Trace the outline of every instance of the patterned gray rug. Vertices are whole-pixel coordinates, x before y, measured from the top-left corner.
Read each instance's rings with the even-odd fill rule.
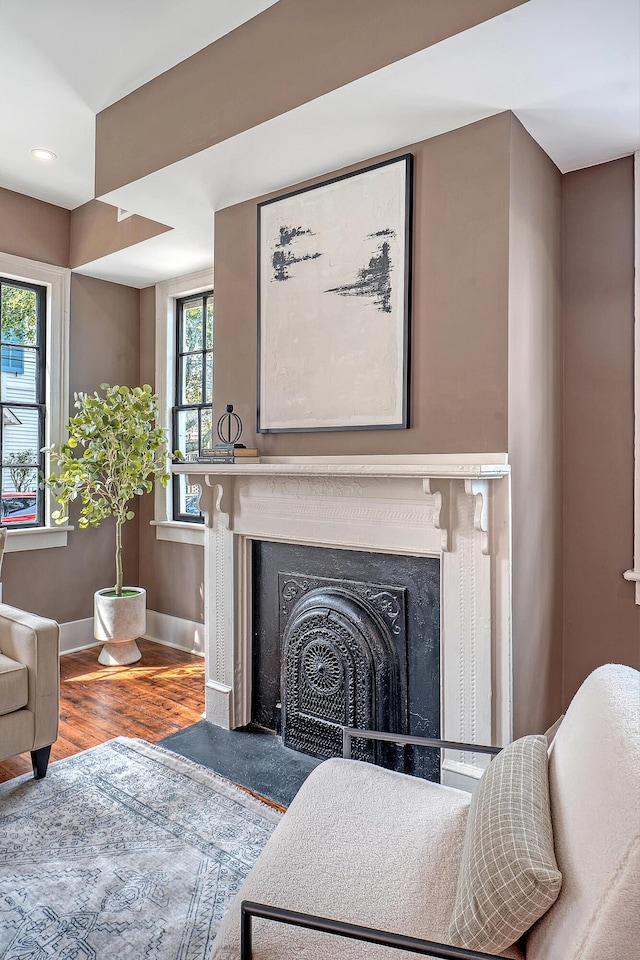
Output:
[[[46,780],[34,781],[30,775],[0,785],[0,959],[5,960],[126,960],[197,960],[208,956],[220,921],[236,891],[282,816],[210,771],[161,748],[139,740],[119,738],[74,757],[50,765]]]

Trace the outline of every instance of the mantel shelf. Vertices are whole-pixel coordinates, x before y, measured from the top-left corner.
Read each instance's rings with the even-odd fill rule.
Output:
[[[172,473],[195,476],[337,476],[395,478],[492,479],[507,476],[510,472],[506,454],[489,455],[462,455],[455,457],[444,455],[431,456],[385,457],[263,457],[259,463],[242,464],[182,462],[172,465]]]

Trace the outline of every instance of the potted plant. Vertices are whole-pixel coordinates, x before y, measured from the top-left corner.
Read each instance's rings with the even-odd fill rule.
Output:
[[[141,653],[135,641],[146,630],[146,590],[123,585],[122,542],[122,526],[136,515],[130,505],[134,497],[152,491],[155,480],[166,486],[169,480],[165,431],[157,425],[157,397],[150,386],[134,387],[100,384],[102,394],[74,393],[74,405],[78,412],[67,424],[68,440],[59,447],[49,447],[50,459],[59,469],[42,479],[42,486],[51,489],[62,509],[51,513],[57,525],[68,521],[69,504],[79,498],[81,502],[79,528],[96,527],[112,515],[115,519],[115,586],[98,590],[94,596],[94,637],[105,642],[98,661],[106,665],[130,664],[140,659]]]

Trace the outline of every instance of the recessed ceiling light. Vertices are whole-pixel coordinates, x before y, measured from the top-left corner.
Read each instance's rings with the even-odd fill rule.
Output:
[[[56,159],[56,154],[51,151],[47,149],[41,148],[36,148],[31,150],[32,156],[37,159],[43,161],[52,161]]]

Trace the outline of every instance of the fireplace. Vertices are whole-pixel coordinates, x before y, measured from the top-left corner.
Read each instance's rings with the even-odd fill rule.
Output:
[[[364,553],[372,565],[380,554],[436,561],[439,566],[439,719],[441,736],[446,740],[501,744],[510,741],[512,729],[511,672],[511,527],[510,472],[505,454],[309,458],[265,458],[257,464],[210,465],[186,464],[173,467],[201,488],[200,505],[205,514],[205,620],[206,720],[227,728],[245,727],[252,721],[254,674],[253,602],[255,571],[251,561],[257,542]],[[469,788],[487,764],[482,755],[445,751],[442,766],[442,782]],[[334,592],[323,608],[334,607],[334,616],[355,623],[360,615],[355,604],[346,615]],[[392,714],[394,708],[377,706],[367,719],[377,722],[377,710]],[[372,576],[372,584],[387,585],[386,576]],[[294,565],[278,573],[308,573]],[[315,575],[331,579],[333,574],[316,570]],[[361,577],[341,572],[345,578],[357,582]],[[402,724],[402,707],[394,721]]]
[[[440,582],[438,559],[259,541],[254,541],[252,552],[252,652],[251,723],[280,733],[286,746],[322,758],[342,755],[342,725],[436,737],[440,734]],[[439,777],[439,755],[432,750],[399,749],[356,738],[352,756],[432,779]]]

